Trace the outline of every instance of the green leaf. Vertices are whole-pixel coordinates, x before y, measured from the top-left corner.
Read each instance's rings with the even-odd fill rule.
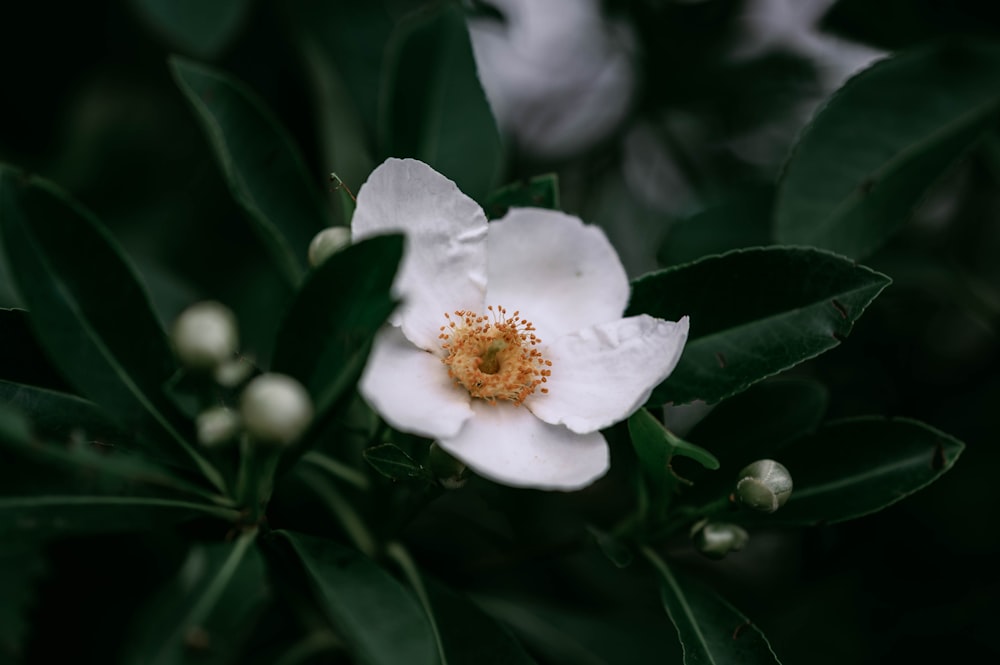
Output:
[[[34,439],[29,422],[23,416],[4,407],[0,412],[0,534],[17,533],[24,535],[47,536],[74,533],[149,529],[159,524],[179,521],[200,515],[238,521],[240,513],[203,489],[171,474],[168,470],[128,455],[115,455],[88,448],[83,442],[67,447],[41,443]]]
[[[927,190],[973,142],[994,125],[1000,106],[1000,45],[983,41],[955,40],[901,53],[879,63],[852,79],[827,103],[804,132],[788,162],[780,184],[775,213],[776,234],[780,243],[816,245],[858,259],[876,250],[902,225]]]
[[[399,447],[391,443],[385,443],[367,448],[363,452],[364,459],[377,471],[382,475],[392,480],[398,480],[406,478],[422,478],[432,481],[433,479],[429,471],[422,466]]]
[[[254,543],[258,533],[254,530],[245,532],[233,542],[226,542],[194,545],[177,574],[136,616],[134,635],[126,648],[124,662],[140,662],[155,665],[190,663],[232,663],[234,653],[247,638],[269,595],[264,561]]]
[[[788,468],[793,478],[794,488],[787,504],[771,515],[763,516],[742,512],[732,515],[744,521],[757,521],[771,525],[811,525],[840,522],[876,512],[893,504],[935,481],[952,467],[964,448],[964,444],[950,436],[916,420],[868,417],[834,422],[822,428],[814,435],[797,441],[782,451],[776,458]]]
[[[418,158],[457,183],[461,191],[483,204],[498,183],[504,165],[503,146],[488,103],[478,79],[467,28],[461,11],[457,6],[445,5],[439,10],[415,14],[399,23],[387,44],[383,93],[380,100],[380,120],[383,152],[387,155]]]
[[[21,309],[8,309],[0,308],[0,366],[2,373],[1,379],[65,391],[70,389],[56,367],[53,366],[32,331],[28,311]]]
[[[461,593],[448,588],[432,579],[425,579],[430,602],[438,619],[442,640],[449,665],[532,665],[536,662],[527,653],[518,641],[497,622]]]
[[[251,0],[216,0],[206,3],[200,0],[132,0],[131,4],[144,20],[173,47],[201,58],[214,58],[230,42],[244,22],[251,7]]]
[[[311,273],[294,299],[277,335],[273,358],[273,370],[294,376],[308,389],[314,401],[319,419],[354,383],[362,371],[372,338],[396,305],[390,291],[403,250],[403,236],[393,235],[368,239],[337,252]]]
[[[712,403],[735,394],[762,380],[837,346],[873,299],[892,281],[888,277],[828,252],[806,248],[769,247],[740,250],[653,273],[634,281],[628,314],[646,313],[672,321],[690,315],[690,334],[679,364],[669,378],[654,391],[649,403],[684,403],[699,399]]]
[[[772,183],[739,190],[731,193],[725,198],[686,218],[678,220],[670,227],[657,255],[658,262],[666,266],[683,264],[707,256],[742,248],[767,245],[771,243],[774,188]]]
[[[99,404],[125,429],[138,428],[155,436],[144,449],[152,455],[187,464],[193,462],[216,487],[222,488],[222,478],[189,442],[179,428],[183,421],[161,389],[178,367],[144,289],[112,237],[99,220],[51,182],[0,166],[0,230],[19,291],[29,309],[37,340],[78,392]]]
[[[560,202],[558,176],[554,172],[506,185],[490,194],[484,206],[487,216],[491,219],[496,219],[504,216],[511,207],[535,207],[560,210]]]
[[[348,649],[357,661],[365,665],[397,665],[401,663],[416,665],[434,665],[439,662],[434,637],[426,616],[411,594],[394,578],[365,556],[329,540],[285,531],[275,531],[274,537],[288,546],[299,562],[310,586],[314,589],[324,609],[347,644]]]
[[[33,603],[36,585],[45,568],[46,554],[41,544],[21,542],[6,542],[0,550],[0,586],[4,591],[0,596],[0,658],[3,662],[18,663],[25,662],[23,650],[31,623],[31,614],[37,605]]]
[[[762,632],[741,613],[724,600],[697,582],[680,573],[676,574],[657,554],[648,548],[643,548],[643,552],[653,565],[661,579],[661,601],[676,629],[683,648],[685,665],[726,665],[733,663],[752,665],[779,662]]]
[[[326,174],[310,175],[299,152],[287,132],[259,98],[242,83],[223,73],[179,57],[172,57],[169,63],[175,79],[192,106],[207,135],[234,199],[247,213],[255,230],[290,286],[296,286],[301,278],[309,244],[313,236],[332,222],[331,214],[315,186],[310,184],[325,181]]]
[[[31,422],[37,435],[42,439],[67,443],[76,440],[82,440],[110,446],[132,447],[132,439],[109,420],[95,404],[79,397],[55,391],[0,380],[0,404],[8,405],[26,415]]]

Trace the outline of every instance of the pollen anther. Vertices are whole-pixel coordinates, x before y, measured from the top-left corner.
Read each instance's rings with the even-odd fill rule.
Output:
[[[542,342],[536,335],[534,325],[515,311],[510,317],[504,307],[489,305],[484,316],[462,309],[446,315],[447,324],[440,329],[441,348],[448,353],[443,362],[448,368],[448,375],[459,385],[465,388],[472,397],[481,398],[495,405],[497,400],[507,400],[519,405],[551,376],[552,361],[545,359],[536,346]],[[539,388],[540,393],[548,393],[548,388]]]

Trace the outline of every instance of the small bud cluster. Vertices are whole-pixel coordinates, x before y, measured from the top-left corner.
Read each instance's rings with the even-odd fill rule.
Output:
[[[735,490],[730,499],[749,509],[767,513],[773,513],[786,503],[791,495],[793,487],[791,475],[786,467],[778,462],[768,459],[762,459],[749,464],[739,472]],[[731,552],[742,550],[749,540],[749,534],[741,526],[725,522],[714,522],[706,518],[696,523],[690,533],[696,549],[708,558],[721,559]]]
[[[241,392],[238,410],[221,405],[210,406],[199,413],[195,423],[199,442],[208,447],[227,445],[245,435],[253,442],[266,445],[287,445],[298,439],[311,424],[313,413],[312,401],[304,387],[296,380],[283,374],[264,373],[249,381]],[[179,360],[190,373],[202,378],[211,376],[215,383],[224,388],[237,388],[247,380],[254,371],[252,364],[236,356],[238,345],[238,331],[234,314],[221,303],[209,301],[192,305],[179,316],[172,329],[172,341]]]

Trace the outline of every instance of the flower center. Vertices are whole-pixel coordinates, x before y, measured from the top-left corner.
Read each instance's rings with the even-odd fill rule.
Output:
[[[455,311],[453,316],[445,312],[447,323],[440,328],[441,347],[449,354],[442,360],[448,368],[448,375],[459,385],[464,387],[472,397],[482,398],[493,404],[498,400],[507,400],[519,405],[538,388],[540,393],[548,393],[548,388],[539,388],[551,374],[552,362],[545,359],[536,346],[541,343],[531,322],[521,317],[518,310],[508,317],[506,308],[490,305],[485,316],[464,310]]]

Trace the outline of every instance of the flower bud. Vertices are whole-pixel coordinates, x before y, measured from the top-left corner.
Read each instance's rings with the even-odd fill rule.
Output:
[[[238,333],[236,320],[231,310],[216,301],[204,301],[191,306],[181,313],[172,328],[172,339],[175,351],[182,364],[189,369],[197,371],[210,371],[231,358],[238,348]]]
[[[196,419],[197,439],[203,445],[209,447],[217,446],[234,440],[238,435],[241,429],[241,421],[239,415],[231,409],[221,406],[216,406],[201,412]]]
[[[249,361],[242,357],[237,357],[229,360],[217,366],[213,373],[213,377],[218,384],[226,388],[234,388],[238,386],[248,379],[254,371],[254,365]]]
[[[431,444],[428,456],[428,467],[440,484],[446,489],[458,489],[464,486],[468,479],[468,470],[466,465],[442,449],[435,441]]]
[[[341,226],[326,228],[315,236],[310,243],[308,250],[308,261],[313,268],[317,267],[335,253],[351,244],[351,232],[349,228]]]
[[[253,379],[244,390],[241,397],[240,409],[247,434],[254,440],[285,445],[292,443],[303,434],[311,422],[313,414],[313,407],[310,397],[303,386],[297,381],[289,376],[273,373],[265,373]]]
[[[700,553],[709,558],[718,560],[724,558],[728,553],[741,550],[749,540],[749,536],[745,529],[737,525],[729,523],[705,523],[693,535],[694,544]]]
[[[736,496],[743,505],[752,509],[770,513],[775,511],[785,503],[791,494],[793,487],[791,475],[785,466],[773,460],[763,459],[755,462],[742,469],[736,487]]]

